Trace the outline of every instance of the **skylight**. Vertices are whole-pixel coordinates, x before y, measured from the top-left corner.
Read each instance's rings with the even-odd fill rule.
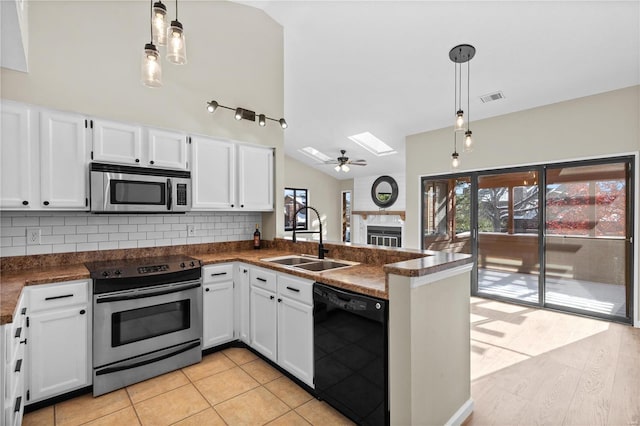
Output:
[[[312,147],[306,147],[299,150],[301,152],[309,157],[319,161],[324,162],[331,160],[331,158],[323,153]]]
[[[349,139],[353,141],[365,149],[377,156],[382,156],[389,155],[397,153],[394,149],[379,139],[369,132],[365,132],[360,134],[349,136]]]

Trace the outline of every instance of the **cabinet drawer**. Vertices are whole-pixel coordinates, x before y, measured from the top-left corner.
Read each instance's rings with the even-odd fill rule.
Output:
[[[276,273],[262,269],[256,268],[252,268],[250,271],[250,279],[251,285],[257,287],[262,288],[275,293],[276,291]]]
[[[70,282],[41,285],[29,287],[30,312],[45,310],[79,304],[86,304],[88,301],[88,287],[89,281],[83,280]]]
[[[220,265],[216,265],[206,266],[202,268],[203,284],[213,283],[218,282],[228,281],[233,279],[233,264],[224,264]]]
[[[313,304],[313,281],[282,274],[278,274],[278,296],[281,297],[283,296],[288,298],[293,299],[310,306]]]

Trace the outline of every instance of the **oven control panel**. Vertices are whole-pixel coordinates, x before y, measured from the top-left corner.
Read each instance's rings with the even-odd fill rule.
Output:
[[[142,266],[137,268],[138,273],[141,274],[148,274],[153,273],[164,272],[169,270],[169,265],[165,264],[162,265],[144,266]]]

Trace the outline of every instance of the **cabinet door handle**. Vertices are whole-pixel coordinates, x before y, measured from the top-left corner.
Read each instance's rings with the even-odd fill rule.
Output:
[[[23,205],[26,206],[30,203],[29,202],[25,200],[25,201],[22,202]]]
[[[25,344],[27,343],[27,339],[25,337],[25,339],[19,342],[19,344]]]
[[[151,165],[155,164],[155,163],[152,159],[150,162]]]
[[[27,309],[26,307],[25,307],[21,309],[21,315],[26,315]]]
[[[271,295],[270,298],[270,300],[272,300],[276,297],[272,295]]]
[[[267,281],[266,279],[259,277],[255,278],[259,281],[264,282],[266,283]]]
[[[73,294],[68,294],[66,295],[55,296],[47,297],[46,296],[45,301],[47,301],[59,299],[73,297]]]
[[[277,299],[278,303],[282,302],[282,300],[283,299],[279,298]]]
[[[45,201],[42,203],[46,206],[50,205],[49,204],[49,201]]]
[[[247,269],[243,269],[243,273],[247,273],[249,271]]]
[[[22,363],[22,359],[18,359],[15,366],[14,372],[20,372]]]
[[[140,159],[136,158],[135,161],[137,163],[141,162],[140,161]]]
[[[18,327],[15,332],[15,333],[14,337],[19,339],[21,337],[22,327]]]
[[[84,315],[86,312],[87,311],[83,309],[79,311],[80,315]]]
[[[291,290],[289,291],[300,292],[300,290],[299,289],[287,286],[286,289]]]
[[[234,204],[231,204],[232,209],[234,206]]]
[[[212,273],[211,275],[212,277],[216,276],[220,276],[225,275],[228,273],[226,272],[221,272],[219,273]]]
[[[244,204],[240,204],[242,205],[239,207],[244,208]]]
[[[17,397],[15,402],[14,409],[14,413],[20,411],[22,399],[22,396],[18,396],[20,397]]]
[[[206,288],[205,291],[208,292],[210,291],[210,288]]]

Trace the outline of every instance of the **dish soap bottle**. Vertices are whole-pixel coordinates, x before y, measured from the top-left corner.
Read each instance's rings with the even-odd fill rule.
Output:
[[[261,236],[260,232],[258,228],[258,224],[256,224],[256,229],[253,235],[253,248],[256,249],[260,249],[261,245]]]

